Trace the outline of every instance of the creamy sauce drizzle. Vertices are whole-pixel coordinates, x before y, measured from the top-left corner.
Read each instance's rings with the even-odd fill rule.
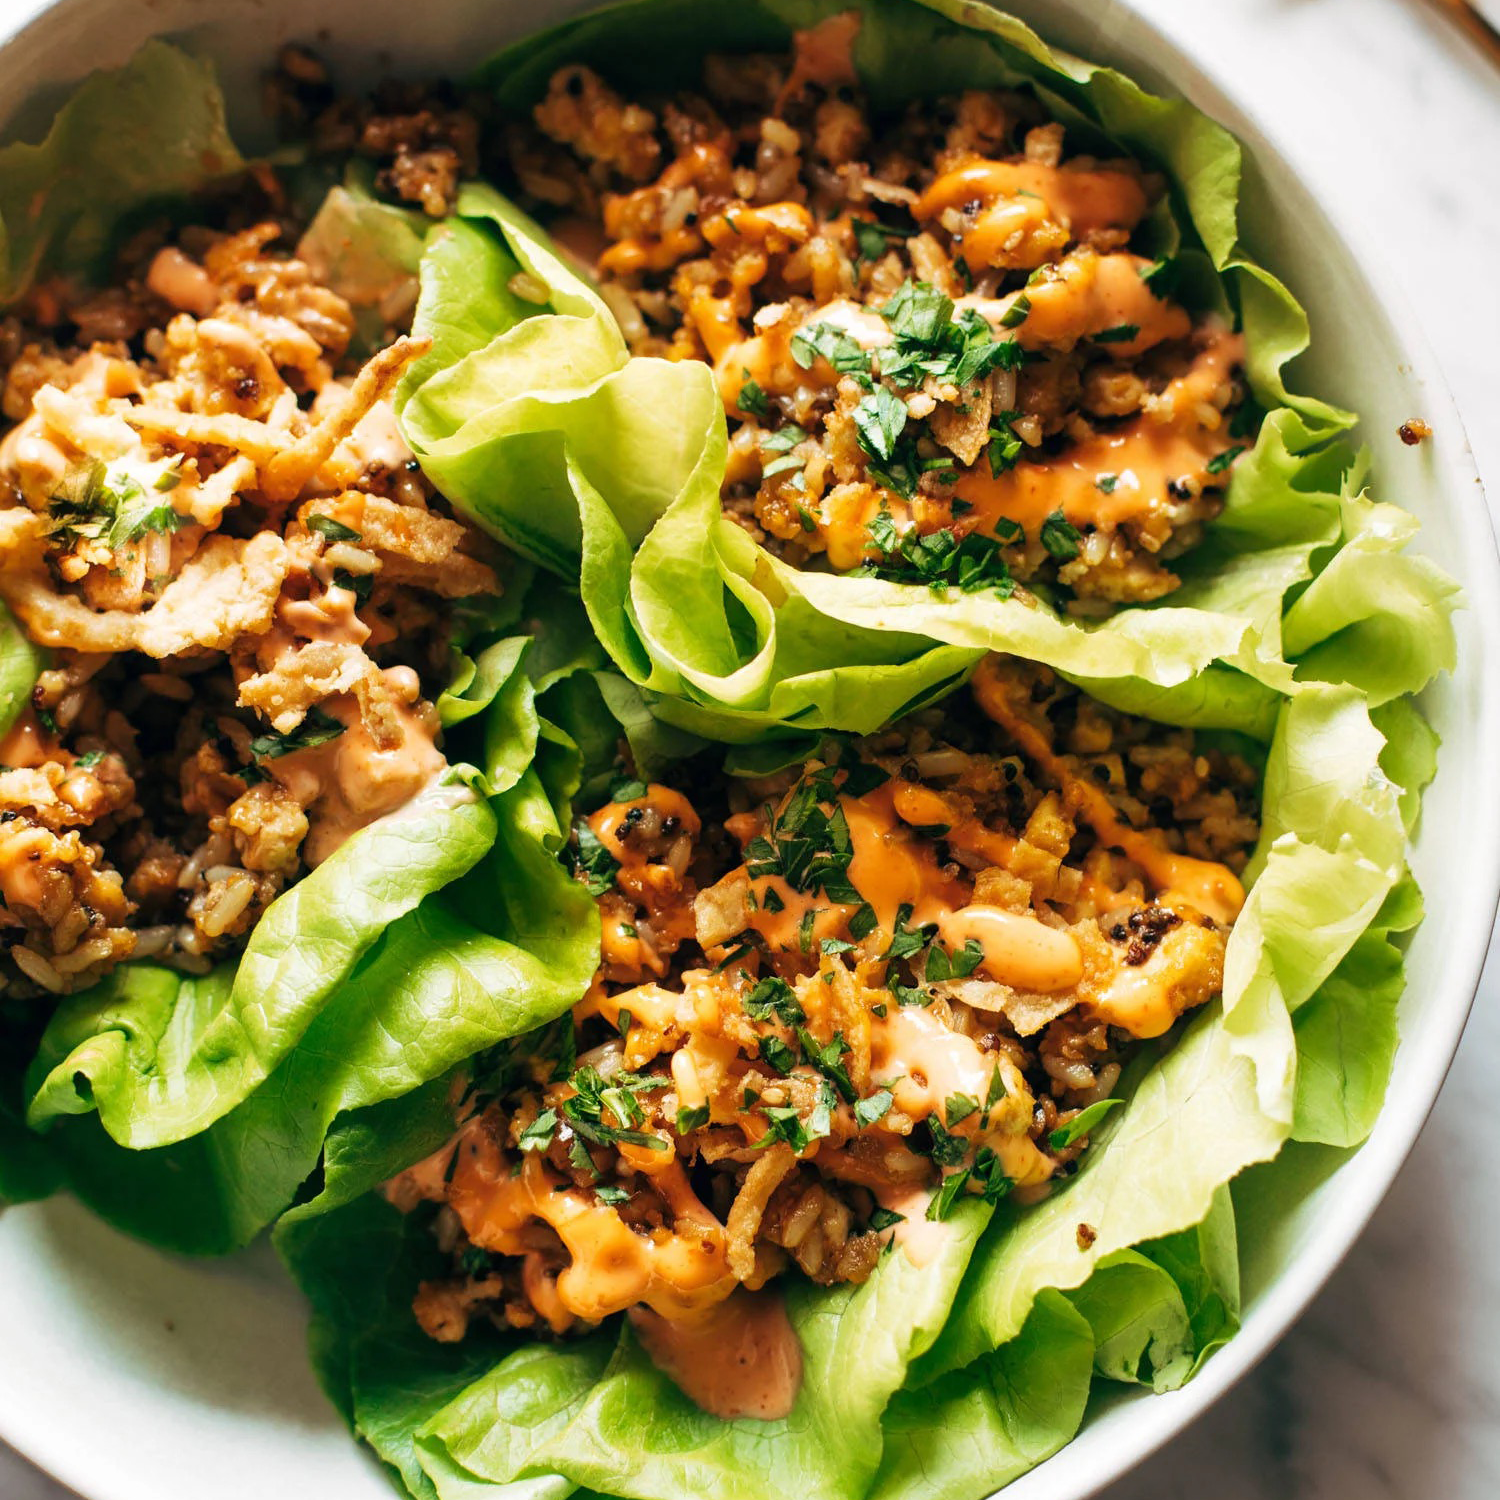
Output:
[[[354,833],[408,803],[448,765],[435,743],[431,711],[414,703],[415,684],[407,681],[407,669],[391,668],[385,674],[397,689],[410,700],[396,707],[403,732],[401,743],[390,749],[379,749],[362,719],[356,702],[346,695],[321,703],[322,710],[346,725],[344,732],[321,746],[295,752],[267,763],[267,770],[308,810],[310,829],[303,846],[303,858],[313,868],[335,852]]]
[[[668,1319],[648,1308],[632,1308],[628,1317],[651,1361],[702,1410],[725,1420],[750,1419],[769,1421],[785,1417],[792,1410],[802,1383],[803,1352],[779,1294],[771,1291],[750,1292],[742,1289],[697,1317]]]
[[[1101,788],[1073,774],[1053,751],[1045,736],[1015,712],[989,658],[978,669],[972,682],[976,698],[988,716],[1003,727],[1023,752],[1042,767],[1062,790],[1066,801],[1084,817],[1104,844],[1119,850],[1143,869],[1167,902],[1174,896],[1220,924],[1231,923],[1244,905],[1244,888],[1227,866],[1168,851],[1142,832],[1125,825]]]
[[[898,1189],[878,1186],[873,1192],[880,1206],[902,1216],[902,1220],[891,1228],[891,1238],[915,1267],[924,1268],[936,1261],[952,1238],[952,1225],[946,1221],[930,1220],[925,1216],[934,1194],[923,1188]]]
[[[1047,1180],[1053,1165],[1027,1135],[1033,1100],[1024,1078],[1005,1054],[985,1052],[973,1039],[952,1029],[925,1007],[895,1005],[882,1017],[871,1020],[871,1071],[874,1082],[891,1090],[895,1108],[917,1121],[935,1113],[946,1119],[945,1104],[955,1094],[964,1094],[982,1106],[953,1126],[954,1133],[968,1136],[996,1151],[1005,1173],[1019,1186]],[[997,1069],[1005,1088],[1004,1096],[990,1109],[982,1108]]]
[[[702,1312],[725,1299],[737,1284],[729,1269],[724,1229],[696,1197],[681,1166],[666,1153],[640,1153],[656,1157],[653,1187],[667,1202],[674,1228],[636,1232],[593,1195],[568,1186],[534,1153],[527,1153],[515,1176],[496,1143],[475,1123],[461,1134],[447,1198],[472,1241],[499,1254],[525,1256],[535,1267],[541,1262],[528,1241],[527,1224],[533,1217],[551,1225],[573,1258],[556,1279],[553,1327],[564,1327],[573,1316],[595,1322],[642,1302],[666,1318],[678,1319]]]

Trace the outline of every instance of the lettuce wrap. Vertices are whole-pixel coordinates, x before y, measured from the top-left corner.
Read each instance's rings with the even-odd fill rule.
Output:
[[[1035,601],[792,569],[719,514],[727,444],[721,402],[707,365],[630,357],[603,300],[548,244],[538,227],[491,188],[473,186],[459,197],[456,220],[428,242],[415,327],[435,342],[397,397],[405,432],[428,474],[475,523],[580,585],[593,625],[619,670],[642,688],[661,717],[716,738],[742,740],[783,726],[869,730],[951,686],[984,650],[1003,650],[1048,663],[1116,706],[1199,727],[1252,727],[1268,739],[1279,695],[1301,678],[1365,681],[1379,700],[1415,690],[1453,658],[1443,605],[1452,589],[1427,563],[1401,555],[1406,539],[1351,501],[1361,478],[1355,453],[1337,437],[1353,424],[1350,414],[1287,390],[1285,368],[1308,344],[1307,317],[1283,285],[1244,253],[1236,220],[1242,156],[1234,138],[1184,103],[1152,98],[1118,73],[1054,53],[1017,20],[962,0],[907,0],[865,7],[853,58],[872,99],[884,105],[948,88],[1029,85],[1085,139],[1114,144],[1167,171],[1175,190],[1148,227],[1158,253],[1178,260],[1204,305],[1236,313],[1248,341],[1247,378],[1267,416],[1253,450],[1238,462],[1223,512],[1180,570],[1184,583],[1167,601],[1086,625]],[[615,81],[681,82],[704,51],[786,47],[791,31],[849,7],[826,0],[763,0],[737,8],[732,22],[701,7],[635,0],[518,44],[480,72],[505,110],[529,107],[562,61],[596,62]],[[1335,576],[1282,640],[1283,606],[1346,547],[1382,560],[1363,600]],[[1409,647],[1366,656],[1367,603]],[[544,309],[506,290],[520,270],[552,289]],[[1321,649],[1359,618],[1366,624],[1340,648]],[[919,89],[902,59],[925,58]]]

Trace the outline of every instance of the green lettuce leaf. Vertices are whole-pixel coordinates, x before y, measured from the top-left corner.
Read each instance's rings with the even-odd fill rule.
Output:
[[[408,806],[362,830],[266,910],[237,966],[195,980],[152,965],[122,965],[96,987],[62,1001],[43,1039],[36,1070],[39,1081],[27,1115],[32,1125],[96,1109],[113,1138],[135,1149],[164,1145],[192,1136],[245,1100],[289,1054],[389,925],[479,862],[496,837],[496,815],[459,776],[452,774],[421,792]]]
[[[350,303],[355,315],[357,352],[372,353],[386,341],[386,330],[401,324],[414,306],[418,289],[418,274],[429,220],[421,211],[400,208],[375,200],[361,183],[353,178],[330,189],[298,242],[295,254],[308,265],[316,279]]]
[[[461,783],[424,794],[403,813],[363,831],[266,912],[240,962],[198,980],[151,965],[124,965],[93,991],[63,1002],[42,1040],[37,1071],[48,1071],[31,1109],[37,1125],[97,1108],[99,1118],[62,1120],[53,1144],[76,1191],[120,1227],[175,1248],[215,1254],[244,1243],[285,1209],[315,1167],[335,1121],[374,1119],[375,1107],[396,1103],[496,1041],[551,1021],[580,997],[598,965],[598,915],[593,901],[555,858],[566,828],[533,762],[543,732],[523,638],[495,646],[509,666],[485,713],[483,773],[468,773],[492,791],[486,803]],[[568,672],[553,656],[541,669]],[[281,913],[296,898],[294,924]]]
[[[128,214],[182,197],[242,168],[243,163],[225,127],[223,100],[212,66],[166,43],[151,40],[122,69],[94,74],[76,89],[39,143],[17,142],[0,150],[0,305],[13,301],[28,288],[45,261],[49,273],[90,273],[98,271],[120,221]]]
[[[1041,1292],[1020,1334],[989,1357],[922,1390],[898,1392],[885,1416],[885,1446],[871,1500],[973,1500],[1011,1483],[1071,1440],[1083,1418],[1095,1354],[1095,1338],[1086,1317],[1054,1292]]]
[[[5,733],[29,703],[31,692],[45,663],[43,652],[33,645],[9,612],[0,605],[0,734]]]

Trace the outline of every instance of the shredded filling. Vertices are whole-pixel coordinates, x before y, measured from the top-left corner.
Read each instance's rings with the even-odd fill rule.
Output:
[[[1074,1169],[1132,1051],[1220,992],[1226,939],[1244,899],[1238,875],[1257,836],[1255,771],[1234,755],[1196,746],[1192,735],[1116,714],[1037,667],[992,657],[979,668],[969,705],[951,701],[864,740],[830,742],[823,756],[758,782],[727,779],[688,765],[675,785],[621,778],[607,803],[577,822],[570,857],[599,903],[603,960],[589,993],[567,1018],[482,1056],[458,1099],[454,1140],[387,1187],[399,1207],[440,1204],[434,1226],[454,1272],[421,1288],[415,1314],[433,1338],[459,1340],[474,1318],[562,1335],[635,1307],[673,1323],[696,1323],[739,1288],[757,1290],[793,1269],[820,1283],[863,1281],[893,1239],[920,1262],[966,1195],[1036,1197]]]
[[[1029,93],[970,92],[883,114],[860,93],[850,54],[860,18],[851,12],[798,35],[792,56],[708,57],[701,92],[641,101],[624,98],[587,66],[560,68],[532,118],[509,133],[509,161],[522,188],[559,240],[594,273],[634,352],[712,363],[731,429],[723,512],[792,564],[977,592],[1048,585],[1079,615],[1166,596],[1180,583],[1172,567],[1220,510],[1235,458],[1252,442],[1260,414],[1242,398],[1243,340],[1214,315],[1194,315],[1177,296],[1177,264],[1140,253],[1166,188],[1133,160],[1100,159],[1071,148],[1067,130]]]
[[[8,324],[3,412],[12,424],[0,444],[0,596],[48,660],[26,711],[0,744],[0,939],[7,994],[61,993],[90,982],[124,959],[150,957],[198,973],[242,941],[274,897],[368,823],[405,803],[446,766],[430,694],[446,675],[452,603],[497,595],[496,550],[440,504],[401,439],[390,400],[397,380],[424,346],[392,325],[369,358],[354,353],[355,309],[285,245],[289,221],[274,216],[236,228],[150,232],[128,250],[120,281],[101,294],[43,282]],[[414,297],[396,300],[408,319]]]

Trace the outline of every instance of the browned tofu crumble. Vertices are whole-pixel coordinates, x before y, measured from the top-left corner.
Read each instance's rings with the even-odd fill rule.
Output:
[[[863,1281],[894,1235],[916,1257],[965,1194],[1037,1196],[1070,1171],[1089,1141],[1079,1111],[1110,1096],[1132,1051],[1221,990],[1225,940],[1244,897],[1237,878],[1257,837],[1256,774],[1242,759],[1100,706],[1042,668],[991,657],[976,676],[972,701],[952,700],[865,739],[830,743],[822,757],[763,780],[727,780],[689,764],[661,785],[622,775],[608,803],[577,823],[571,855],[600,903],[604,954],[594,985],[569,1018],[481,1057],[457,1105],[460,1128],[451,1143],[387,1187],[399,1207],[439,1204],[434,1229],[454,1271],[421,1287],[415,1313],[434,1339],[458,1340],[474,1320],[562,1335],[640,1306],[667,1320],[700,1317],[740,1286],[755,1290],[788,1270],[822,1283]]]
[[[1258,421],[1239,374],[1244,342],[1214,317],[1196,317],[1173,298],[1173,268],[1133,250],[1165,184],[1131,160],[1100,160],[1071,150],[1067,130],[1028,93],[970,92],[881,113],[861,94],[850,58],[859,17],[851,12],[798,35],[792,55],[706,58],[701,92],[627,99],[586,66],[560,68],[530,121],[512,127],[507,148],[516,180],[556,237],[593,271],[634,352],[712,363],[731,427],[724,513],[792,564],[1008,593],[1017,581],[1058,586],[1077,614],[1162,597],[1179,584],[1170,563],[1199,540]]]
[[[357,311],[296,253],[297,226],[274,174],[260,168],[224,202],[204,203],[205,224],[145,230],[123,249],[118,275],[101,291],[45,280],[5,322],[0,473],[0,596],[48,659],[26,711],[0,745],[0,974],[10,996],[73,990],[128,958],[152,958],[197,973],[240,944],[271,900],[360,827],[408,800],[445,767],[432,699],[446,677],[452,602],[499,592],[497,549],[449,513],[422,476],[396,427],[390,394],[421,345],[400,331],[415,301],[414,283],[382,345],[368,360],[351,350]]]

